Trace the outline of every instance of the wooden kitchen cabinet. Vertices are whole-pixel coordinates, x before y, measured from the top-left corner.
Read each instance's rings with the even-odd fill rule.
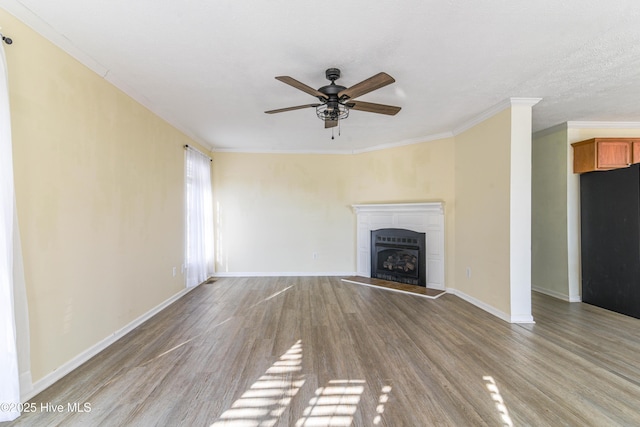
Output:
[[[582,173],[601,170],[609,170],[628,167],[633,163],[640,163],[640,138],[594,138],[574,143],[572,145],[574,152],[574,161],[573,163],[574,173]]]
[[[640,163],[640,139],[636,140],[632,140],[632,164]]]

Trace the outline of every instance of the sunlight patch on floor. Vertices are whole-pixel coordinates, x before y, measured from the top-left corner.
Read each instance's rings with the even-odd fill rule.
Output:
[[[490,393],[492,400],[493,400],[503,422],[503,425],[507,427],[513,427],[513,423],[509,415],[509,413],[495,381],[492,376],[483,376],[483,380],[486,382],[486,387]]]
[[[286,288],[271,295],[262,300],[255,304],[250,307],[251,308],[270,300],[282,294],[292,288],[293,288],[293,285],[291,285]]]
[[[331,380],[327,386],[318,388],[315,393],[316,397],[311,398],[308,406],[303,412],[303,416],[296,422],[296,427],[311,426],[350,426],[352,422],[354,413],[356,412],[360,397],[364,390],[365,381],[361,380]]]
[[[389,393],[391,392],[392,386],[385,385],[382,389],[378,400],[378,404],[376,408],[376,415],[373,421],[374,425],[379,425],[382,419],[382,414],[384,413],[385,405],[388,401],[389,397]]]
[[[213,423],[210,427],[267,427],[275,425],[277,421],[304,383],[304,377],[300,375],[302,358],[302,344],[300,339],[268,369],[238,400]]]
[[[309,399],[308,405],[301,413],[285,413],[293,399],[305,383],[305,377],[302,373],[302,361],[303,351],[302,342],[299,340],[275,362],[228,409],[222,413],[210,427],[270,427],[276,425],[281,417],[298,417],[295,427],[346,427],[352,424],[366,386],[366,381],[361,379],[342,379],[330,380],[322,387],[317,388],[313,397]],[[373,420],[368,420],[374,425],[380,425],[392,386],[384,384],[379,395]]]

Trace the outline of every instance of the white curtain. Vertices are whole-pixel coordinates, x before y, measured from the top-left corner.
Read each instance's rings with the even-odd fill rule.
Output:
[[[214,272],[214,252],[212,191],[211,182],[211,162],[209,158],[189,146],[186,151],[186,240],[185,244],[186,286],[190,287],[198,285],[209,278]]]
[[[14,308],[13,262],[14,234],[18,232],[14,220],[15,200],[13,174],[13,165],[7,72],[4,48],[0,40],[0,214],[0,385],[0,402],[3,406],[0,411],[0,421],[7,421],[15,419],[21,414],[16,408],[20,401],[19,375]]]

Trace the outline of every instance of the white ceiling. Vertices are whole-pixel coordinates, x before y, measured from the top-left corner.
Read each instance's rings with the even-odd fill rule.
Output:
[[[534,132],[567,121],[640,121],[640,3],[636,0],[487,0],[480,2],[472,0],[351,0],[335,2],[296,0],[173,0],[0,0],[0,6],[37,30],[143,104],[199,142],[219,150],[333,152],[365,151],[377,146],[416,142],[447,134],[509,97],[539,97],[543,100],[533,108]],[[401,106],[402,110],[394,117],[353,110],[331,141],[331,129],[325,129],[312,108],[268,115],[263,111],[316,102],[315,98],[273,78],[285,74],[315,88],[328,84],[323,72],[330,67],[340,68],[343,76],[337,83],[348,87],[383,70],[395,78],[396,83],[362,96],[358,100]],[[18,38],[10,49],[22,49]]]

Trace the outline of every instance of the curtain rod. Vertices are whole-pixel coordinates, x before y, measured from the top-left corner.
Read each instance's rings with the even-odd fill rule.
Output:
[[[4,36],[1,32],[0,35],[2,39],[7,45],[11,45],[13,42],[11,38]]]
[[[192,150],[207,158],[211,161],[212,161],[212,158],[198,149],[192,146],[185,144],[184,147],[185,149]]]

